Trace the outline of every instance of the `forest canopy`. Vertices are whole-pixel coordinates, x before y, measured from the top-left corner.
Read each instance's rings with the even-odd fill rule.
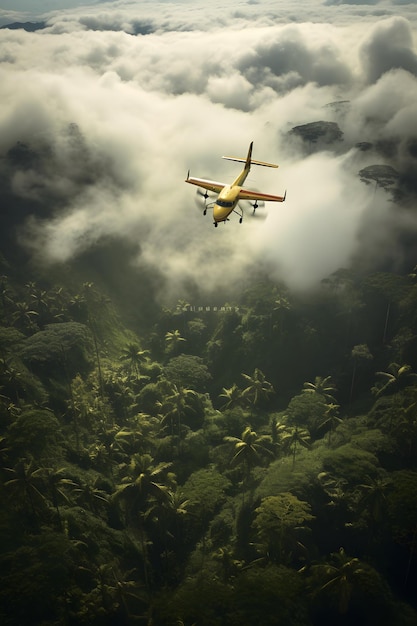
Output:
[[[2,514],[0,615],[4,624],[130,624],[138,622],[241,625],[251,623],[316,626],[335,623],[369,625],[377,614],[379,624],[406,626],[416,624],[414,588],[417,575],[415,534],[417,526],[416,410],[417,388],[415,277],[379,271],[365,276],[348,270],[335,274],[309,295],[292,294],[284,285],[259,276],[227,309],[202,313],[180,304],[161,308],[147,325],[137,324],[112,299],[104,284],[81,283],[77,292],[75,276],[52,283],[40,273],[24,285],[13,271],[3,277],[0,377]]]

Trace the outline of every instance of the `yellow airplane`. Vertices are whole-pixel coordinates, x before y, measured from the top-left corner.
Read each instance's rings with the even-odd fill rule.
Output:
[[[205,189],[214,193],[218,194],[217,199],[207,205],[206,202],[209,195],[206,191],[203,195],[205,200],[204,215],[206,214],[207,208],[212,207],[213,211],[213,218],[214,226],[217,227],[219,222],[226,222],[233,211],[239,215],[239,222],[242,223],[243,217],[243,209],[237,204],[241,200],[249,200],[254,201],[252,205],[254,215],[258,205],[258,200],[262,201],[283,202],[286,198],[286,193],[282,196],[267,194],[247,189],[242,186],[248,175],[252,164],[276,168],[278,165],[255,160],[252,159],[252,153],[253,143],[251,141],[246,159],[237,157],[223,156],[224,159],[245,163],[244,168],[237,178],[231,184],[227,184],[206,179],[190,177],[190,172],[188,171],[186,182]],[[240,212],[236,210],[237,206]]]

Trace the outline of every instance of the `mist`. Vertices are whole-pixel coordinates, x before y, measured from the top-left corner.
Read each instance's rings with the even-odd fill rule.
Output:
[[[291,3],[266,2],[202,6],[197,3],[147,3],[111,2],[41,14],[45,27],[35,32],[1,29],[0,164],[15,198],[26,201],[30,211],[18,228],[18,241],[36,261],[53,265],[71,262],[109,238],[131,250],[131,268],[147,266],[162,278],[164,298],[183,297],[193,284],[203,293],[237,285],[255,267],[295,289],[312,289],[331,273],[363,258],[376,268],[388,262],[394,269],[410,262],[401,247],[402,234],[416,230],[417,113],[417,70],[415,6],[384,2],[370,4],[302,3],[294,17]],[[253,167],[246,184],[270,193],[287,193],[286,203],[267,205],[267,220],[234,219],[214,230],[209,213],[204,217],[195,202],[195,188],[184,184],[187,172],[229,182],[237,175],[239,164],[222,161],[223,153],[245,156],[251,140],[254,144],[254,158],[279,163],[279,170]],[[372,164],[388,164],[398,172],[398,185],[392,190],[362,182],[357,172]],[[343,136],[334,142],[323,136],[308,140],[289,131],[316,121],[337,123]]]

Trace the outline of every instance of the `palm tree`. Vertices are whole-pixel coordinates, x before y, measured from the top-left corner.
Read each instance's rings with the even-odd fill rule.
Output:
[[[140,371],[140,367],[148,358],[150,354],[148,350],[142,350],[138,344],[130,342],[126,346],[123,350],[121,355],[120,360],[126,363],[128,375],[132,375],[132,370],[138,378]]]
[[[252,376],[242,373],[243,378],[247,381],[248,385],[242,392],[242,398],[248,401],[251,406],[256,406],[266,399],[275,392],[271,383],[267,381],[264,373],[256,367]]]
[[[0,357],[0,380],[2,380],[2,390],[6,390],[6,393],[9,398],[19,403],[21,394],[25,392],[25,384],[22,378],[22,373],[14,364],[12,358],[5,359]]]
[[[291,310],[291,305],[288,299],[284,295],[280,295],[275,299],[273,311],[277,316],[278,320],[278,324],[279,332],[281,339],[282,339],[284,331],[284,322],[287,311]]]
[[[188,506],[190,502],[184,495],[183,492],[175,487],[174,489],[168,488],[165,490],[163,499],[158,501],[154,498],[155,505],[150,509],[149,514],[153,520],[158,522],[163,520],[165,530],[173,539],[177,538],[180,532],[179,529],[179,520],[187,515],[188,515]]]
[[[182,337],[180,331],[177,329],[167,332],[165,335],[165,340],[167,351],[168,353],[172,354],[177,352],[181,343],[186,341],[186,339]]]
[[[48,299],[51,313],[55,321],[63,321],[64,319],[68,319],[67,311],[70,300],[69,295],[65,292],[63,287],[54,287],[49,291],[48,295]]]
[[[417,379],[417,374],[412,372],[411,366],[407,364],[401,365],[395,363],[391,363],[388,368],[388,372],[376,372],[376,375],[381,377],[385,380],[380,384],[372,388],[373,393],[378,397],[386,393],[393,393],[402,387],[410,383],[410,384]]]
[[[38,315],[38,313],[29,307],[29,305],[25,302],[15,302],[15,309],[12,315],[12,321],[14,325],[24,332],[26,331],[33,332],[39,329],[38,328],[35,322],[35,319]]]
[[[232,466],[241,466],[243,470],[244,481],[246,484],[249,479],[252,468],[261,463],[263,458],[274,455],[271,449],[271,437],[267,435],[258,436],[256,432],[252,430],[249,425],[243,432],[241,438],[229,436],[225,437],[223,441],[234,444],[233,448],[234,452],[230,462]]]
[[[218,548],[212,555],[213,559],[221,564],[222,571],[223,575],[223,581],[226,585],[232,577],[242,568],[243,562],[234,558],[233,550],[230,546]]]
[[[188,506],[190,501],[184,497],[183,493],[175,487],[173,490],[169,488],[165,491],[163,499],[150,498],[150,507],[146,513],[145,518],[151,521],[159,538],[153,543],[159,546],[163,545],[163,550],[162,555],[165,562],[165,576],[169,575],[169,556],[174,553],[178,554],[182,547],[183,543],[182,531],[183,529],[182,521],[188,514]]]
[[[372,568],[358,559],[350,557],[346,554],[342,547],[338,552],[331,555],[331,563],[320,564],[311,566],[312,582],[315,587],[315,594],[325,594],[333,599],[337,604],[338,612],[343,615],[347,613],[353,594],[356,590],[360,589],[362,585],[368,581],[373,572]]]
[[[37,287],[35,284],[30,290],[29,296],[34,309],[39,317],[39,324],[41,327],[51,319],[50,310],[50,305],[48,297],[47,291]],[[29,284],[27,287],[31,286]]]
[[[98,478],[93,481],[84,481],[77,485],[72,491],[75,495],[78,502],[83,505],[89,507],[87,508],[95,514],[99,514],[99,506],[108,505],[109,499],[108,494],[97,486]]]
[[[167,487],[165,483],[167,470],[171,465],[171,463],[160,463],[154,466],[151,454],[134,454],[128,468],[128,475],[124,477],[118,486],[114,496],[116,500],[121,501],[125,504],[128,522],[133,523],[135,516],[144,508],[147,501],[150,497],[154,497],[158,501],[165,498]]]
[[[14,468],[4,468],[12,477],[3,484],[11,492],[13,501],[18,508],[23,503],[27,503],[36,524],[38,522],[40,505],[44,508],[47,503],[47,499],[40,489],[41,486],[44,481],[44,476],[45,470],[36,466],[33,460],[27,461],[19,461]]]
[[[301,428],[296,426],[294,427],[287,427],[286,431],[281,436],[281,440],[285,448],[289,450],[292,454],[293,463],[292,467],[294,470],[297,448],[299,446],[306,448],[310,448],[310,435],[307,429]]]
[[[173,480],[173,476],[167,477],[166,472],[172,463],[160,463],[154,466],[152,456],[148,454],[140,455],[134,454],[128,468],[129,472],[118,486],[113,496],[114,501],[120,504],[125,513],[127,525],[132,527],[138,531],[142,556],[145,582],[147,589],[149,582],[148,567],[149,563],[148,554],[149,541],[146,535],[144,523],[150,512],[148,505],[151,498],[153,502],[159,502],[166,499],[168,487],[165,483]]]
[[[219,396],[219,398],[225,398],[225,401],[221,408],[222,411],[234,408],[242,404],[242,391],[235,383],[229,388],[223,387],[222,392]]]
[[[178,313],[182,313],[188,311],[190,307],[191,306],[189,302],[185,300],[179,299],[176,305],[176,312]]]
[[[186,414],[195,410],[192,405],[193,400],[195,400],[199,395],[193,390],[171,383],[169,393],[161,403],[160,401],[156,404],[162,409],[163,415],[161,424],[168,422],[171,424],[171,428],[173,432],[174,423],[177,423],[178,432],[178,436],[181,437],[181,427],[183,418]]]
[[[400,417],[395,428],[395,436],[399,449],[406,451],[409,460],[413,459],[413,449],[417,440],[417,400],[404,408],[400,409]],[[414,387],[413,390],[417,391]]]
[[[289,432],[291,428],[286,423],[278,421],[278,417],[274,416],[271,423],[271,437],[274,448],[276,453],[278,453],[283,449],[287,448],[287,441]]]
[[[339,410],[340,406],[331,402],[327,407],[325,411],[325,419],[319,426],[318,428],[329,427],[328,445],[330,445],[331,441],[331,437],[336,426],[343,421],[338,415]]]
[[[333,394],[336,390],[336,386],[334,384],[331,380],[331,376],[324,377],[316,376],[314,382],[305,382],[303,386],[303,392],[306,393],[316,394],[321,397],[322,397],[325,403],[332,402],[336,402]]]
[[[59,505],[60,499],[67,503],[70,501],[66,493],[66,488],[73,488],[77,487],[76,483],[65,476],[66,472],[66,468],[55,469],[49,468],[45,468],[44,473],[51,497],[53,508],[54,506],[57,516],[59,530],[63,528],[61,515]]]
[[[104,609],[107,615],[116,615],[122,608],[124,615],[123,623],[132,623],[144,619],[131,613],[129,605],[133,599],[134,606],[138,603],[146,602],[144,595],[138,583],[134,578],[135,570],[125,572],[121,572],[117,562],[102,564],[92,569],[88,568],[84,568],[92,575],[95,583],[95,588],[90,592],[88,606],[94,613],[99,612]]]
[[[151,451],[155,444],[155,425],[159,424],[158,420],[145,413],[138,413],[134,417],[129,418],[125,427],[117,431],[114,438],[114,442],[117,446],[124,454],[145,453]]]
[[[369,519],[369,529],[372,538],[375,534],[375,530],[384,519],[387,508],[387,503],[386,494],[389,489],[394,487],[393,481],[390,477],[376,478],[365,476],[366,482],[358,484],[359,498],[357,509],[359,513],[366,511]]]

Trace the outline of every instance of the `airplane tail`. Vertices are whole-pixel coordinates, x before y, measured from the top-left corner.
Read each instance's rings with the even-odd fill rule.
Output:
[[[248,153],[246,158],[243,158],[231,156],[222,156],[223,159],[239,162],[245,163],[245,169],[249,169],[252,164],[257,165],[275,168],[279,167],[278,165],[266,162],[255,160],[252,159],[253,142],[251,142],[249,148]]]

